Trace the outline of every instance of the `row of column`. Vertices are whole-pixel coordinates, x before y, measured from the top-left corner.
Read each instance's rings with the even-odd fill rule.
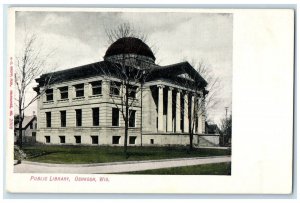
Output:
[[[172,97],[172,91],[175,89],[171,87],[168,87],[167,106],[167,128],[165,131],[164,126],[164,120],[163,116],[164,108],[164,98],[163,91],[165,86],[163,85],[158,85],[158,131],[161,132],[173,132],[173,119],[172,114],[173,110]],[[188,133],[189,131],[189,127],[188,106],[188,95],[186,92],[184,95],[183,109],[181,106],[181,98],[182,90],[178,89],[177,88],[176,97],[176,101],[175,122],[175,132],[183,132],[181,131]],[[202,133],[202,119],[200,115],[198,118],[198,133]],[[193,113],[195,97],[193,94],[191,97],[191,118],[193,118]],[[181,109],[183,112],[183,129],[181,129]]]

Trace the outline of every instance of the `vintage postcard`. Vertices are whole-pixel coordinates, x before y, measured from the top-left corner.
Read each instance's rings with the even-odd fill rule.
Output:
[[[294,11],[290,10],[158,9],[50,8],[19,8],[9,8],[8,16],[7,95],[7,128],[6,187],[9,192],[52,193],[186,193],[196,194],[227,193],[288,194],[292,192],[293,82]]]

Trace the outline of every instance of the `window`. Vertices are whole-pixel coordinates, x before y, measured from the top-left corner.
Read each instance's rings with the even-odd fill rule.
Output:
[[[150,144],[154,144],[154,139],[150,139]]]
[[[68,99],[68,86],[63,87],[59,88],[60,92],[60,98],[63,99]]]
[[[59,136],[60,140],[60,143],[65,143],[65,136]]]
[[[121,85],[119,82],[111,82],[110,85],[110,94],[113,95],[118,95],[116,96],[120,95],[120,91]]]
[[[46,95],[46,101],[53,101],[53,89],[48,89],[45,91]]]
[[[119,112],[118,108],[112,108],[112,126],[119,126]]]
[[[136,111],[134,110],[129,110],[129,127],[135,127],[135,117]]]
[[[113,136],[112,139],[112,144],[119,144],[120,138],[120,136]]]
[[[96,81],[91,83],[92,87],[92,95],[98,95],[102,94],[102,81]]]
[[[132,98],[136,98],[136,93],[137,87],[133,86],[129,86],[129,97]]]
[[[61,127],[66,127],[66,111],[60,111],[61,121]]]
[[[37,129],[37,123],[35,123],[35,129]]]
[[[33,129],[33,125],[34,124],[30,123],[30,129]]]
[[[135,136],[129,136],[129,144],[135,144],[135,142],[137,137]]]
[[[50,129],[51,125],[51,112],[46,112],[46,127],[49,127]]]
[[[92,144],[98,144],[99,143],[98,138],[98,136],[91,136],[92,140]]]
[[[45,136],[45,141],[46,143],[50,143],[50,136]]]
[[[75,142],[76,144],[80,144],[81,142],[81,136],[74,136],[75,138]]]
[[[77,84],[79,85],[75,85],[76,97],[83,97],[84,95],[84,84]]]
[[[82,126],[82,111],[83,110],[79,109],[74,110],[76,111],[76,126]]]
[[[36,132],[32,132],[32,137],[36,137]]]
[[[92,108],[92,112],[93,116],[92,114],[93,118],[93,126],[99,126],[99,108]]]

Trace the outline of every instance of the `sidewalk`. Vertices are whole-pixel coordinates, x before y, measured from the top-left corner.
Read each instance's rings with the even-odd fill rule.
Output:
[[[216,156],[214,157],[207,157],[185,158],[157,160],[139,161],[119,162],[104,163],[90,164],[57,164],[41,163],[25,161],[22,161],[22,163],[14,166],[14,172],[17,173],[68,173],[79,174],[112,173],[116,173],[148,170],[155,169],[176,167],[196,165],[215,163],[230,162],[232,157],[228,156]]]

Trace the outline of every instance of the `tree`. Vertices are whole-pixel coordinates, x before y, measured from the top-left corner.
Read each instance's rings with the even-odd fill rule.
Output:
[[[206,119],[209,114],[210,110],[214,108],[220,101],[218,95],[220,92],[220,79],[213,74],[211,67],[202,60],[199,62],[192,61],[193,66],[196,72],[196,75],[194,72],[190,72],[189,75],[184,78],[184,80],[180,79],[179,83],[183,86],[188,88],[192,93],[192,95],[190,95],[183,100],[184,104],[189,107],[188,111],[184,111],[186,116],[188,117],[189,145],[189,149],[192,150],[193,148],[193,140],[196,129],[196,127],[200,128],[200,126],[196,126],[199,124],[198,119]],[[208,83],[203,88],[203,84],[201,81],[197,80],[198,74]],[[182,105],[181,108],[185,108]]]
[[[142,84],[146,79],[150,72],[151,65],[142,57],[132,54],[127,54],[123,51],[118,57],[111,60],[107,59],[111,64],[114,68],[105,69],[101,69],[103,77],[110,81],[111,88],[107,91],[116,91],[119,96],[117,97],[111,96],[110,98],[112,102],[121,114],[125,124],[124,133],[124,152],[127,157],[128,134],[129,122],[133,112],[131,109],[134,105],[137,105],[137,100],[135,97],[138,93],[142,91]],[[119,49],[127,50],[131,50],[133,45],[127,42],[129,42],[131,38],[137,38],[145,43],[147,36],[139,33],[128,23],[120,24],[116,29],[106,29],[106,33],[110,44],[122,38],[122,45]],[[117,80],[112,80],[111,78],[115,78]],[[113,86],[114,90],[111,90]],[[142,93],[141,96],[142,99]]]
[[[201,76],[197,70],[193,69],[189,69],[191,70],[184,70],[189,74],[182,76],[184,77],[178,77],[176,83],[179,85],[187,88],[190,94],[186,94],[183,99],[183,105],[180,104],[181,111],[181,112],[185,112],[183,116],[187,118],[188,122],[189,144],[189,150],[192,151],[193,149],[193,140],[195,132],[197,128],[197,126],[199,130],[200,128],[198,120],[201,119],[205,116],[205,99],[207,92],[205,88],[206,87],[206,83]]]
[[[220,102],[219,94],[220,94],[222,87],[221,89],[221,85],[220,78],[215,75],[212,70],[212,67],[206,63],[204,62],[206,61],[202,60],[197,63],[195,63],[196,71],[206,80],[207,84],[206,91],[207,89],[208,94],[205,95],[204,110],[206,111],[204,112],[208,120],[210,119],[210,111],[216,107]]]
[[[222,119],[221,124],[221,133],[222,139],[221,141],[223,146],[226,146],[231,144],[232,128],[232,115],[228,116],[230,117],[226,117]]]
[[[46,67],[48,58],[52,55],[53,52],[44,53],[42,46],[38,43],[38,39],[37,35],[33,34],[28,34],[26,33],[24,41],[24,46],[16,57],[16,61],[15,82],[17,92],[16,97],[17,104],[18,110],[18,117],[16,117],[18,120],[18,131],[19,135],[17,143],[21,149],[23,143],[22,138],[22,125],[24,118],[24,113],[27,108],[41,96],[43,95],[48,88],[49,84],[51,80],[51,77],[48,78],[47,82],[45,82],[43,91],[32,98],[28,98],[27,92],[31,91],[31,86],[36,78],[44,72]]]

